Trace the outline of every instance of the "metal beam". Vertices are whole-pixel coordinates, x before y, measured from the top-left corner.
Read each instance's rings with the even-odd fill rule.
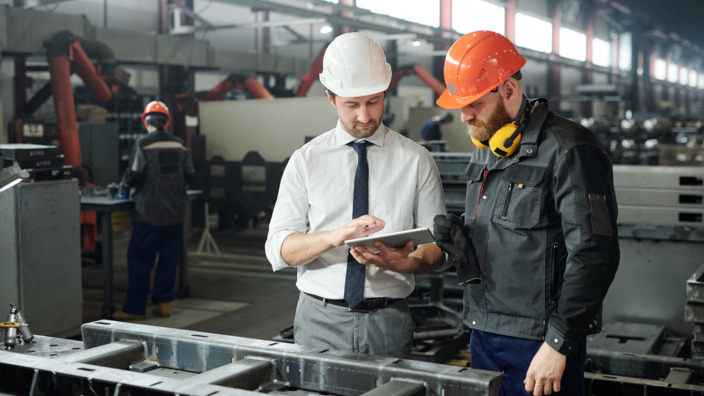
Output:
[[[417,35],[418,39],[433,43],[450,45],[461,35],[451,30],[432,27],[398,18],[373,13],[367,10],[342,4],[326,3],[320,7],[309,8],[307,2],[301,2],[299,7],[289,3],[267,0],[214,0],[220,3],[259,9],[266,9],[270,11],[302,18],[326,18],[331,24],[343,26],[351,26],[358,30],[370,30],[388,34],[397,34],[412,33]],[[342,11],[353,14],[354,18],[343,17],[334,11]],[[326,12],[325,8],[332,10]]]
[[[83,324],[82,329],[84,348],[88,349],[123,340],[137,341],[146,345],[146,359],[157,363],[161,367],[193,373],[203,373],[249,359],[265,362],[253,369],[261,374],[260,378],[266,377],[266,367],[271,364],[274,368],[273,381],[277,383],[286,382],[291,388],[342,395],[356,395],[368,392],[393,380],[402,379],[424,384],[429,394],[452,396],[497,395],[502,374],[496,372],[477,370],[455,366],[315,348],[307,348],[299,345],[184,330],[132,324],[104,320],[98,322]],[[216,371],[216,377],[222,378]]]
[[[157,65],[173,65],[197,68],[277,73],[299,76],[305,74],[311,65],[312,59],[288,57],[266,54],[259,54],[215,49],[208,42],[184,37],[177,37],[122,30],[98,28],[90,24],[85,16],[51,13],[15,7],[0,6],[0,54],[22,54],[34,56],[43,56],[47,53],[43,43],[60,31],[67,31],[79,37],[99,41],[113,50],[116,62],[126,64]]]

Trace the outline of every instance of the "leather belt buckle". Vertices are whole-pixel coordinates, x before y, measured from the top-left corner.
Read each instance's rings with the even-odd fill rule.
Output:
[[[355,306],[349,308],[350,311],[359,312],[372,312],[381,309],[385,308],[401,299],[377,298],[371,298],[363,300]]]
[[[343,300],[328,299],[312,294],[303,292],[307,295],[324,303],[347,308],[352,312],[372,312],[389,306],[403,299],[379,298],[371,298],[363,300],[355,306],[351,307]]]

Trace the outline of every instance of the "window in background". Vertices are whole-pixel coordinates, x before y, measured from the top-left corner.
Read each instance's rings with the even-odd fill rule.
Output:
[[[677,64],[673,63],[670,63],[668,67],[667,78],[668,82],[674,83],[678,83],[679,73]]]
[[[586,34],[567,28],[561,27],[559,30],[559,56],[580,61],[586,61]]]
[[[516,13],[516,45],[522,47],[546,53],[552,53],[552,25],[550,22],[521,13]]]
[[[619,54],[618,55],[618,65],[619,69],[624,70],[631,70],[632,54],[631,33],[623,33],[625,34],[620,34],[618,38],[619,42],[618,49]]]
[[[599,66],[610,67],[612,64],[611,54],[612,56],[611,44],[605,40],[594,38],[592,44],[592,63]]]
[[[700,89],[704,89],[704,73],[703,73],[699,75],[698,82],[698,88]]]
[[[665,80],[667,77],[667,64],[665,60],[661,59],[656,59],[654,63],[654,73],[653,75],[655,79],[661,80]]]
[[[689,74],[689,78],[688,85],[693,88],[696,88],[697,86],[698,79],[698,75],[696,71],[694,70],[690,70]]]
[[[684,85],[686,86],[688,83],[689,71],[686,67],[682,67],[679,71],[679,84]]]
[[[434,27],[439,27],[440,9],[439,0],[427,0],[415,2],[410,6],[408,0],[387,0],[383,1],[373,0],[356,0],[357,7],[368,9],[373,12],[379,14],[384,14],[393,17]]]
[[[480,0],[453,0],[452,5],[452,28],[460,33],[464,34],[479,30],[490,30],[501,34],[505,34],[505,23],[506,19],[505,8],[495,4]]]

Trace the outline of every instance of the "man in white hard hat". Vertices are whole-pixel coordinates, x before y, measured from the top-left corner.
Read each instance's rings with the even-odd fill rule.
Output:
[[[338,113],[339,119],[336,127],[318,136],[293,153],[283,175],[266,242],[266,253],[274,271],[294,266],[298,269],[297,286],[301,291],[294,321],[294,341],[300,345],[398,357],[409,357],[412,345],[413,325],[406,297],[414,290],[413,272],[437,269],[445,260],[444,253],[433,243],[420,245],[415,251],[412,240],[397,250],[378,243],[379,252],[375,254],[362,247],[347,248],[343,241],[378,233],[382,234],[422,227],[432,227],[434,215],[446,213],[443,191],[435,162],[427,150],[382,124],[385,94],[391,79],[392,71],[380,46],[372,38],[360,33],[346,33],[336,38],[326,50],[320,80],[325,87],[329,101]]]

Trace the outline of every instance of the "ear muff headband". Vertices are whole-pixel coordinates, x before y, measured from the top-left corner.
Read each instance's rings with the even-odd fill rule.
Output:
[[[479,148],[490,148],[493,153],[500,157],[506,157],[512,155],[516,150],[520,144],[522,131],[520,121],[526,109],[528,103],[527,99],[523,97],[521,106],[516,116],[512,122],[505,125],[495,132],[491,138],[487,141],[480,142],[472,138],[472,142]]]

